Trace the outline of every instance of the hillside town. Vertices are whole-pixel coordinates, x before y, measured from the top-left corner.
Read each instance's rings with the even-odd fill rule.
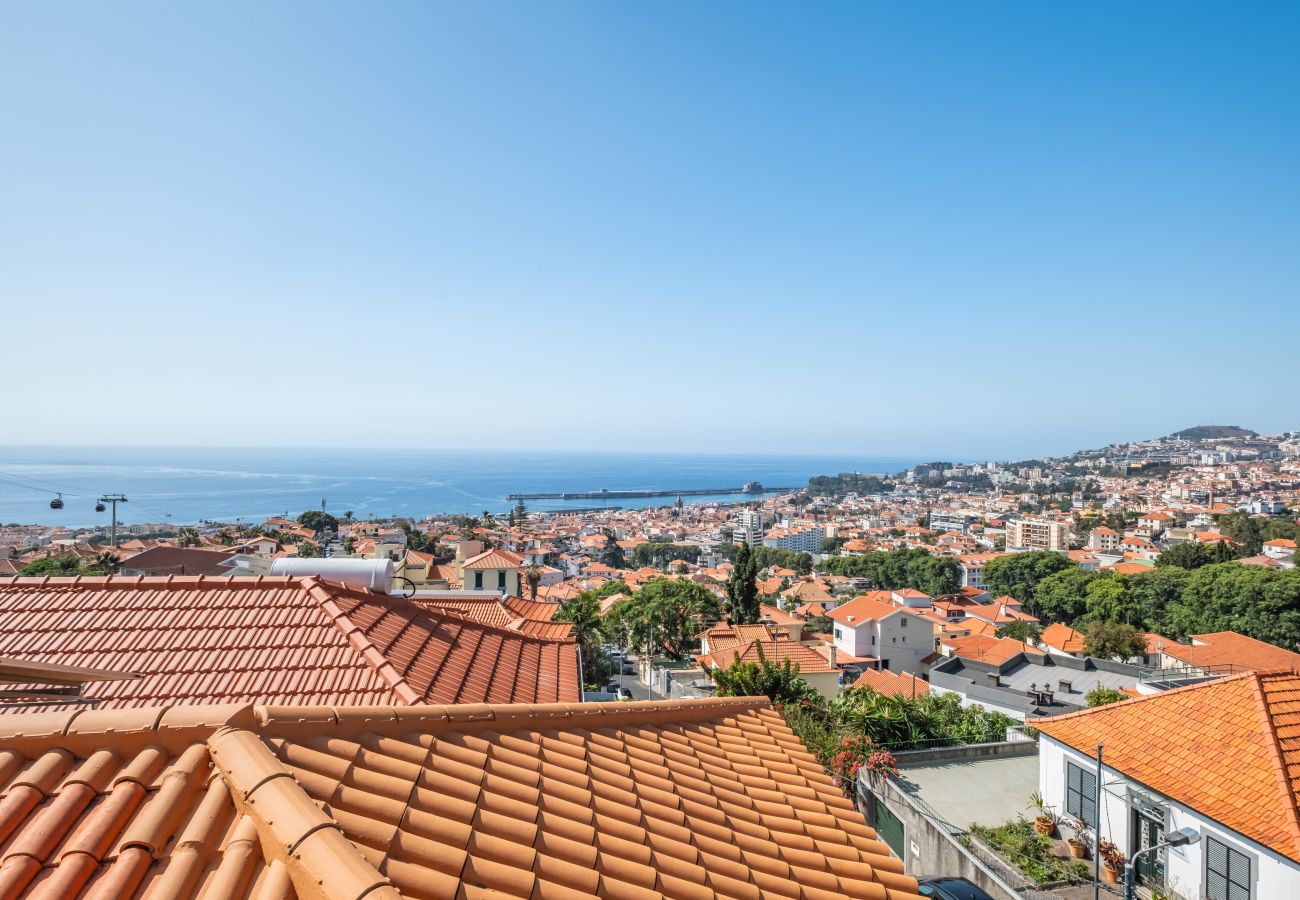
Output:
[[[1194,826],[1200,847],[1159,847],[1135,873],[1150,896],[1235,898],[1293,894],[1300,878],[1300,767],[1300,575],[1294,566],[1300,506],[1300,437],[1215,428],[1048,460],[922,465],[897,474],[814,476],[806,489],[730,505],[676,501],[658,508],[536,512],[520,500],[509,514],[370,521],[314,510],[257,523],[129,527],[116,534],[8,524],[0,534],[0,730],[0,895],[190,896],[236,896],[408,896],[512,895],[683,896],[706,883],[717,896],[914,896],[913,874],[944,873],[999,898],[1079,891],[1121,880],[1129,856]],[[337,885],[307,889],[298,859],[309,854]]]

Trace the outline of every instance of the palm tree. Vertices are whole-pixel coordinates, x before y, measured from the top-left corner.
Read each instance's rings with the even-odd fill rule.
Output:
[[[525,569],[525,579],[529,589],[531,600],[536,600],[539,586],[542,575],[541,567],[534,563],[529,565]]]
[[[108,575],[115,574],[120,568],[120,558],[112,552],[104,551],[96,554],[91,561],[90,566],[82,570],[88,574],[92,569],[94,573]]]
[[[601,618],[600,601],[589,591],[561,604],[553,617],[555,621],[569,623],[580,650],[583,670],[582,679],[585,685],[587,673],[595,673],[596,656],[605,632],[605,623]]]
[[[191,527],[181,527],[177,534],[177,545],[180,547],[194,547],[198,545],[199,541],[199,536],[197,530]]]

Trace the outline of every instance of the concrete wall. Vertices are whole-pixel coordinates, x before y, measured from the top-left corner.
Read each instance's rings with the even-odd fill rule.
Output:
[[[950,760],[962,760],[976,758],[1027,756],[1038,755],[1038,743],[1031,739],[1021,740],[974,744],[910,751],[896,752],[894,756],[900,768],[905,768],[909,765],[917,765]]]
[[[903,862],[907,873],[914,876],[940,875],[950,877],[957,876],[966,878],[978,885],[998,900],[1022,900],[1016,889],[1024,886],[1024,881],[1009,871],[1001,876],[959,843],[949,830],[929,816],[887,778],[869,777],[864,776],[858,785],[868,822],[873,827],[877,827],[877,806],[883,804],[903,823],[905,852]]]

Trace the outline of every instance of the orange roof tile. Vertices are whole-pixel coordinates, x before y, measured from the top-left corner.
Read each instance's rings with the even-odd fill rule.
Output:
[[[914,697],[929,695],[929,682],[910,674],[871,669],[866,669],[850,688],[855,689],[868,688],[886,696],[897,696]]]
[[[1034,724],[1047,736],[1089,754],[1099,742],[1105,745],[1105,764],[1150,788],[1295,861],[1300,861],[1300,813],[1296,810],[1300,788],[1300,677],[1288,671],[1246,673],[1068,715],[1038,720]]]
[[[951,649],[955,656],[996,665],[1000,665],[1021,653],[1041,657],[1043,652],[1025,643],[1007,638],[999,638],[981,634],[973,634],[967,637],[944,639],[941,644]]]
[[[1054,623],[1044,628],[1039,642],[1068,654],[1083,653],[1085,648],[1085,638],[1083,634],[1068,626],[1060,623]]]
[[[1228,631],[1199,635],[1190,635],[1193,645],[1187,645],[1167,640],[1160,646],[1160,651],[1192,666],[1216,666],[1231,665],[1240,669],[1286,669],[1300,673],[1300,654],[1235,632]]]
[[[826,614],[833,620],[842,624],[856,625],[868,621],[879,620],[898,612],[904,612],[906,608],[892,604],[892,591],[874,591],[862,595],[835,608]]]
[[[465,560],[462,564],[463,569],[506,569],[521,568],[523,564],[523,558],[509,551],[498,549],[490,549]]]
[[[495,628],[389,596],[352,589],[313,577],[195,578],[25,578],[0,580],[0,654],[39,662],[141,673],[139,680],[87,684],[82,693],[104,708],[207,702],[371,703],[553,701],[578,698],[576,645]]]
[[[673,898],[788,897],[916,900],[916,883],[763,697],[612,704],[376,707],[190,707],[26,715],[0,719],[0,841],[0,880],[15,895],[39,884],[55,896],[167,897],[297,897],[295,887],[310,886],[310,897],[397,900],[401,897]]]

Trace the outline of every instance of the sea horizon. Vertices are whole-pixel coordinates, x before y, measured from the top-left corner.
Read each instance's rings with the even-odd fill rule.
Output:
[[[0,523],[88,528],[108,525],[111,515],[94,510],[99,495],[121,493],[129,499],[118,507],[119,521],[126,525],[151,523],[193,524],[203,520],[255,524],[271,517],[322,508],[341,517],[347,511],[362,519],[507,512],[514,505],[510,493],[733,489],[755,480],[767,487],[804,487],[810,477],[844,472],[895,473],[927,460],[920,457],[871,455],[686,452],[478,450],[412,449],[0,446]],[[605,506],[644,508],[670,505],[674,497],[526,501],[530,511],[560,511]],[[741,503],[746,495],[719,493],[682,497],[686,503]],[[49,502],[61,493],[63,509],[50,509]]]

